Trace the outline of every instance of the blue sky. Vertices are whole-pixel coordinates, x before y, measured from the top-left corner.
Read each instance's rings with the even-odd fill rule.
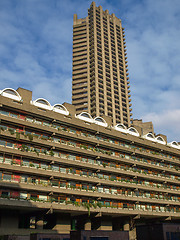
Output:
[[[11,87],[15,89],[22,87],[33,91],[33,99],[40,97],[46,98],[51,104],[67,102],[71,102],[72,57],[72,36],[73,14],[77,13],[79,18],[86,16],[91,1],[87,0],[0,0],[0,89]],[[103,10],[107,9],[121,19],[125,30],[129,71],[133,109],[133,118],[143,119],[143,121],[153,121],[156,134],[161,133],[168,136],[168,141],[176,140],[180,142],[180,49],[180,0],[96,0],[96,6],[102,5]]]

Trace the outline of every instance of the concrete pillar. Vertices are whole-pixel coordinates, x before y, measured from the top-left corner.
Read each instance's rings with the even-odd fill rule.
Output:
[[[132,220],[125,220],[123,224],[123,230],[125,231],[129,231],[129,240],[136,240],[137,238],[136,232],[136,228],[132,222],[134,220],[130,219]]]
[[[77,20],[77,14],[74,14],[73,19],[74,24],[76,24]]]
[[[102,219],[101,221],[101,225],[99,230],[107,230],[112,231],[112,221],[107,219]]]
[[[133,229],[129,231],[129,240],[137,240],[136,227],[133,228]]]
[[[129,221],[127,219],[125,222],[124,220],[123,227],[124,232],[125,231],[129,231],[130,229]]]
[[[93,220],[93,230],[103,230],[112,231],[112,222],[111,218],[99,217],[95,217]]]
[[[91,230],[91,220],[89,219],[87,219],[84,225],[84,230]]]
[[[59,233],[70,233],[71,229],[71,218],[69,214],[57,214],[56,219],[56,224],[53,229],[54,230],[55,230]]]
[[[36,229],[43,229],[44,222],[43,219],[43,215],[40,215],[36,217]]]

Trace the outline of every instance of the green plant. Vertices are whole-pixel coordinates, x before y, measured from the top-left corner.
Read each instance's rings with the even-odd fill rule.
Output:
[[[92,203],[92,205],[96,210],[97,207],[97,203]]]
[[[50,156],[54,156],[54,153],[51,149],[49,153]]]
[[[90,207],[93,206],[89,203],[85,202],[84,204],[83,202],[83,206],[88,210],[88,217],[90,217]]]
[[[18,132],[16,132],[16,139],[19,140],[20,140],[20,133]]]
[[[112,151],[108,151],[107,153],[108,155],[112,155]]]
[[[1,194],[1,198],[5,198],[10,199],[10,197],[9,196],[5,194]]]
[[[35,201],[37,201],[37,197],[30,197],[30,200]]]
[[[41,139],[44,140],[49,140],[47,138],[42,136]]]
[[[34,149],[34,151],[39,157],[39,151],[38,153],[37,149]]]
[[[71,204],[72,204],[72,201],[70,200],[65,202],[66,205]]]
[[[11,135],[15,134],[15,130],[14,130],[10,128],[7,130],[9,131]]]
[[[107,165],[108,164],[103,162],[102,164],[104,168],[107,166]]]
[[[22,143],[21,150],[21,151],[25,151],[26,150],[26,146],[23,144]]]
[[[47,155],[47,151],[46,149],[42,152],[46,155]]]
[[[33,135],[31,134],[29,134],[27,135],[30,141],[34,140],[33,139]]]
[[[102,207],[102,203],[98,202],[97,201],[97,205],[100,209]]]
[[[73,202],[74,206],[79,206],[81,205],[77,202],[75,201]]]

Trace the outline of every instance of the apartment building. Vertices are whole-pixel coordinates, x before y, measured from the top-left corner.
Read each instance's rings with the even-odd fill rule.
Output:
[[[32,100],[32,92],[18,87],[17,91],[13,89],[5,89],[0,92],[0,176],[0,235],[11,234],[28,234],[34,232],[57,233],[65,234],[75,229],[86,230],[128,230],[133,233],[136,222],[145,222],[154,219],[161,221],[176,221],[180,219],[180,145],[176,142],[167,143],[166,136],[147,131],[153,129],[151,124],[136,120],[130,127],[120,124],[112,125],[111,117],[93,117],[88,113],[84,112],[76,114],[76,107],[68,103],[51,105],[47,100],[43,99]]]
[[[81,111],[89,112],[93,118],[97,116],[102,116],[104,115],[112,117],[113,123],[115,125],[122,122],[125,126],[130,126],[132,113],[131,104],[130,86],[127,59],[125,35],[125,32],[120,20],[113,14],[109,14],[108,10],[103,11],[101,6],[97,7],[93,1],[88,11],[88,17],[78,19],[76,14],[74,15],[73,34],[73,59],[72,104],[75,105],[77,114],[83,112]]]

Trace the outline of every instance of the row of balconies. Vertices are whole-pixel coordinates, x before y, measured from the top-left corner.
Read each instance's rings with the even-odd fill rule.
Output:
[[[82,47],[74,49],[73,52],[73,56],[76,56],[78,53],[78,56],[80,52],[81,53],[87,52],[87,46],[82,46]]]
[[[128,157],[128,155],[124,155],[125,160],[126,159],[130,159],[132,160],[142,162],[137,164],[142,166],[147,165],[145,166],[149,167],[148,164],[154,165],[155,166],[151,166],[155,169],[161,169],[161,171],[167,170],[168,171],[170,170],[168,169],[167,168],[167,167],[164,163],[162,163],[155,161],[146,159],[133,156],[131,158],[130,154]],[[171,170],[170,171],[175,173],[175,171],[178,171],[177,165],[176,168],[177,170],[174,169],[174,166],[176,165],[171,165],[171,163],[168,167],[171,168]],[[89,136],[85,133],[83,133],[84,137],[88,137]],[[141,148],[140,151],[136,149],[135,148],[135,152],[139,151],[140,153],[142,150]],[[126,145],[124,146],[129,148],[130,146],[125,144]],[[72,133],[76,133],[75,132],[71,130],[70,132]],[[66,135],[68,134],[64,133],[62,134],[68,136]],[[127,161],[130,161],[128,160],[124,161],[128,163]],[[48,139],[47,137],[46,135],[46,139]],[[106,145],[108,146],[107,142]],[[134,162],[131,163],[134,164]],[[106,140],[108,139],[103,139]],[[12,131],[14,131],[13,129]],[[40,135],[39,137],[41,137]],[[91,135],[90,137],[92,137]],[[66,130],[67,132],[67,129]],[[14,133],[15,135],[15,132]],[[45,136],[44,137],[45,139]],[[123,147],[122,148],[123,150]]]
[[[83,52],[81,53],[76,54],[78,55],[73,55],[73,61],[77,61],[75,62],[82,60],[82,58],[87,58],[87,52]]]
[[[161,162],[162,163],[158,162],[152,160],[152,161],[148,159],[144,159],[133,156],[134,160],[141,161],[141,162],[150,163],[151,165],[155,165],[153,167],[154,169],[158,169],[170,171],[176,173],[178,172],[175,172],[180,170],[174,165],[167,165]],[[56,142],[60,142],[62,139],[61,140],[56,138],[52,139],[52,137],[48,137],[47,135],[43,135],[39,134],[38,137],[44,140],[48,140]],[[119,156],[122,158],[123,157],[127,159],[132,159],[131,155],[127,155],[127,154],[123,156],[124,155]],[[66,144],[74,146],[76,146],[76,143],[74,142],[68,143],[70,142],[66,142]],[[111,156],[112,155],[118,156],[118,152],[111,152]],[[31,134],[32,134],[32,138],[34,134],[34,136],[37,137],[37,134],[30,132],[28,133]],[[10,128],[9,131],[14,131],[13,135],[14,133],[15,135],[15,129]],[[90,147],[85,145],[84,145],[83,149],[87,149]],[[123,144],[121,145],[129,148],[130,146],[122,143]],[[86,137],[88,137],[89,136],[85,133],[82,134]],[[134,148],[135,152],[139,150]],[[139,164],[142,166],[144,166],[144,164]],[[67,129],[62,130],[65,131],[67,131]],[[74,133],[74,131],[71,131],[71,133]],[[106,146],[108,147],[108,145],[106,142]],[[107,141],[107,139],[103,139],[106,141]],[[161,167],[156,167],[156,166],[160,166]],[[100,140],[100,138],[98,137],[99,139],[97,140]],[[26,134],[25,131],[24,134]],[[62,134],[65,135],[65,133]],[[65,142],[62,143],[65,144]],[[124,147],[120,148],[123,149],[123,148]],[[104,142],[103,145],[105,144]],[[93,147],[95,146],[90,146]],[[140,151],[141,153],[141,148]],[[167,168],[169,167],[170,169]],[[108,154],[110,154],[109,152]],[[67,137],[67,134],[66,135]],[[101,153],[101,150],[100,151]]]
[[[86,28],[86,24],[83,24],[79,25],[74,25],[73,27],[73,31],[76,31],[77,29],[77,31],[81,29]]]
[[[87,73],[87,67],[83,69],[78,70],[80,69],[74,70],[72,76],[73,74],[73,77],[80,75],[88,74]]]
[[[85,42],[87,42],[87,36],[86,35],[82,37],[81,37],[78,39],[73,39],[73,46],[75,46],[77,44],[81,44]]]
[[[73,81],[79,80],[83,80],[87,78],[87,72],[88,71],[84,72],[72,77],[73,79]]]
[[[46,144],[46,148],[53,147],[62,149],[67,150],[70,148],[72,151],[72,147],[76,147],[75,152],[81,152],[80,149],[84,149],[86,152],[89,151],[93,152],[93,156],[94,155],[97,156],[94,153],[106,154],[106,155],[113,156],[113,160],[115,160],[114,157],[119,158],[123,158],[130,159],[130,156],[121,154],[120,155],[116,152],[113,152],[109,150],[103,149],[98,147],[94,147],[90,145],[82,145],[81,143],[77,143],[72,141],[68,141],[64,139],[60,139],[56,138],[51,139],[51,142],[49,141],[45,144],[44,141],[47,141],[46,135],[40,139],[37,139],[38,135],[38,134],[34,135],[35,139],[33,139],[33,145],[39,144],[43,144],[45,146]],[[138,167],[130,167],[130,165],[128,166],[123,166],[124,170],[123,168],[122,172],[120,167],[117,171],[123,173],[125,169],[128,171],[128,174],[134,176],[135,173],[137,173],[142,177],[150,179],[163,180],[162,178],[169,182],[179,183],[180,179],[177,175],[171,175],[161,171],[156,171],[152,170],[150,171],[147,169],[142,169]],[[32,148],[32,144],[28,145],[24,145],[21,146],[22,143],[7,141],[0,141],[0,145],[15,148],[19,145],[21,150],[23,150],[23,151],[28,149],[30,151],[35,148],[33,146]],[[109,163],[107,160],[103,162],[108,165]],[[22,137],[23,142],[24,140],[26,141],[26,137]],[[29,143],[30,141],[27,140]],[[66,144],[66,147],[62,147],[65,146]],[[28,137],[28,132],[27,135]]]
[[[164,206],[148,204],[142,204],[136,203],[132,204],[127,201],[123,202],[117,201],[110,201],[106,199],[97,200],[91,199],[90,200],[86,199],[78,198],[76,199],[66,195],[62,196],[52,196],[44,195],[38,192],[35,194],[27,192],[28,193],[20,192],[15,192],[12,190],[0,190],[0,204],[6,205],[19,206],[21,203],[21,207],[26,206],[31,207],[29,206],[41,208],[43,203],[43,208],[63,209],[64,211],[68,210],[75,211],[83,211],[93,212],[99,212],[112,214],[115,213],[115,215],[124,213],[130,215],[134,214],[136,215],[141,214],[139,215],[154,216],[170,216],[179,217],[180,208],[172,206]],[[27,205],[26,202],[32,203]]]
[[[73,74],[76,74],[79,73],[77,74],[82,73],[86,70],[87,72],[87,64],[83,64],[85,65],[78,66],[73,68]]]
[[[73,177],[74,180],[81,181],[83,176],[85,182],[92,183],[101,184],[126,188],[127,187],[131,189],[144,189],[148,191],[165,192],[176,194],[178,193],[179,187],[174,185],[174,186],[166,183],[160,184],[162,183],[145,181],[140,178],[132,178],[131,176],[122,174],[121,176],[117,177],[114,176],[114,171],[109,169],[109,173],[113,173],[113,177],[104,173],[102,175],[100,171],[103,171],[103,167],[100,162],[94,163],[92,159],[77,157],[72,155],[61,153],[60,156],[55,153],[51,151],[45,153],[46,156],[44,158],[44,154],[34,151],[38,156],[38,160],[41,162],[37,162],[37,156],[31,153],[27,152],[21,152],[21,156],[22,156],[24,161],[20,161],[15,156],[20,153],[15,149],[13,152],[15,160],[6,156],[3,161],[1,157],[1,169],[4,169],[8,171],[19,171],[28,173],[32,174],[43,175],[41,174],[51,177],[59,178],[59,177],[72,180],[72,176],[67,174],[71,172],[69,170],[69,165],[76,166],[76,173]],[[11,149],[6,148],[6,155],[12,155]],[[59,159],[61,159],[62,163],[61,168],[59,164]],[[59,166],[59,171],[57,171],[57,166]],[[40,170],[48,170],[44,172]],[[53,167],[54,162],[56,164]],[[68,168],[64,167],[68,165]],[[28,158],[29,160],[24,160]]]
[[[73,31],[73,38],[78,37],[87,33],[87,31],[85,27],[84,29],[82,29],[79,31]]]
[[[23,151],[32,151],[37,154],[39,159],[39,154],[41,154],[46,155],[45,159],[46,157],[47,159],[47,155],[54,156],[63,158],[63,163],[66,164],[77,165],[73,160],[79,159],[82,163],[78,163],[78,165],[79,170],[77,169],[79,172],[81,168],[85,168],[89,170],[89,168],[96,170],[94,171],[96,172],[90,171],[83,171],[83,174],[80,172],[79,173],[80,176],[84,174],[85,174],[86,177],[92,177],[90,176],[96,177],[100,179],[104,179],[107,181],[113,181],[118,182],[120,181],[128,183],[136,184],[135,186],[137,186],[137,184],[148,186],[160,188],[179,189],[179,187],[168,185],[170,184],[165,184],[166,180],[161,178],[164,182],[164,184],[162,184],[155,181],[161,180],[158,178],[152,175],[150,183],[148,180],[144,180],[145,175],[139,173],[135,175],[131,171],[123,169],[116,169],[110,166],[111,167],[106,167],[105,163],[100,160],[97,160],[96,162],[92,159],[86,159],[86,161],[85,162],[83,157],[77,157],[74,155],[60,154],[59,152],[53,151],[52,150],[48,152],[46,149],[31,148],[25,145],[21,146],[18,147]],[[25,152],[25,156],[27,153],[27,157],[29,157],[33,155],[31,153],[29,156],[28,152]],[[113,174],[113,179],[111,175],[110,175],[103,173],[105,172]],[[15,153],[13,148],[13,154],[19,154],[18,151]],[[63,170],[65,174],[69,173],[65,170]],[[8,152],[8,148],[6,148],[5,152]],[[4,164],[4,168],[7,169],[7,165],[5,166]],[[66,161],[65,159],[69,159],[71,161]],[[121,177],[117,177],[120,173]],[[170,180],[170,182],[175,182],[172,180]],[[10,161],[8,158],[6,161]],[[36,163],[32,163],[37,165],[37,161]],[[89,165],[86,163],[92,163]],[[133,187],[133,185],[130,185],[130,187]],[[9,151],[11,153],[12,155],[12,151]],[[51,169],[53,168],[49,169],[47,170],[53,170]],[[126,176],[124,177],[122,179],[122,176]],[[50,161],[54,161],[55,157],[53,160]],[[99,172],[97,175],[97,171]],[[100,166],[96,165],[99,164]]]
[[[82,84],[78,84],[74,85],[72,91],[82,90],[87,89],[87,82],[83,82]],[[79,100],[79,99],[78,98],[78,100]]]
[[[29,125],[28,121],[29,122],[37,123],[39,128],[42,130],[45,129],[41,127],[41,125],[50,126],[48,127],[53,127],[53,124],[46,121],[43,124],[43,120],[39,121],[38,120],[34,118],[32,119],[28,118],[27,119],[25,115],[21,115],[11,112],[1,110],[0,112],[2,115],[2,120],[9,121],[14,122],[13,117],[14,119],[15,117],[18,124],[22,124],[22,122],[21,120],[27,120],[25,121],[24,121],[24,125],[27,126]],[[155,159],[157,160],[160,159],[160,161],[162,157],[170,162],[173,160],[174,163],[178,164],[180,159],[180,158],[167,154],[161,151],[161,152],[145,148],[147,146],[141,147],[136,146],[136,144],[132,143],[130,144],[126,142],[125,145],[125,147],[136,149],[139,149],[141,153],[141,155],[144,154],[149,153],[153,154]],[[123,143],[122,141],[120,142],[116,139],[110,138],[114,136],[106,136],[105,138],[105,141],[112,144],[115,143],[117,147],[118,143]],[[66,132],[72,132],[71,130],[74,129],[73,131],[74,132],[81,132],[81,130],[76,127],[74,128],[72,126],[72,129],[68,127]],[[95,135],[95,131],[92,135],[92,132],[89,134],[87,131],[86,136],[91,138],[91,142],[92,140],[92,136],[94,139]],[[99,137],[98,137],[101,141],[101,138],[104,139],[98,134]],[[51,131],[48,131],[48,129],[46,129],[47,132],[51,132],[53,128],[51,128]],[[126,136],[124,135],[123,137],[125,140],[126,141]],[[154,145],[153,147],[157,148],[159,151],[159,148]],[[12,117],[12,118],[4,117],[7,116]],[[59,124],[58,128],[62,127]],[[169,152],[172,149],[168,149]],[[158,157],[159,155],[160,157],[160,158]],[[20,118],[20,121],[17,120],[19,120]]]
[[[83,31],[82,31],[79,33],[74,33],[73,36],[73,40],[78,39],[78,38],[83,36],[87,34],[87,31],[85,30]]]
[[[7,173],[6,168],[4,171],[0,171],[0,185],[7,187],[12,187],[24,189],[32,189],[31,185],[36,186],[35,189],[40,191],[47,192],[54,192],[69,193],[69,188],[74,192],[70,192],[74,195],[80,195],[97,197],[97,198],[106,196],[107,198],[114,199],[119,199],[124,200],[145,202],[167,204],[180,205],[180,196],[165,193],[157,192],[146,192],[139,189],[134,190],[126,188],[118,188],[114,186],[103,185],[99,183],[98,184],[94,184],[81,181],[74,181],[73,176],[69,181],[60,178],[56,179],[52,176],[49,178],[41,175],[39,176],[34,175],[30,175],[26,172],[21,173],[12,171]],[[66,174],[70,174],[81,175],[80,171],[76,171],[76,169],[68,168],[67,169],[59,167],[52,165],[51,168],[53,171],[64,173],[63,171],[66,171]],[[40,168],[40,164],[30,162],[29,168],[33,168],[34,164],[38,165]],[[27,162],[28,161],[24,161],[24,166],[28,167]],[[42,163],[43,169],[45,164]]]
[[[84,56],[86,54],[87,56],[87,48],[83,48],[82,50],[78,51],[74,51],[73,54],[73,59],[75,57]]]
[[[74,98],[72,99],[73,103],[75,106],[83,104],[88,102],[87,97],[86,95],[86,97],[78,98]]]
[[[82,65],[86,63],[87,65],[87,57],[83,57],[85,58],[81,58],[77,60],[74,60],[73,58],[73,67],[75,67],[82,64]]]

